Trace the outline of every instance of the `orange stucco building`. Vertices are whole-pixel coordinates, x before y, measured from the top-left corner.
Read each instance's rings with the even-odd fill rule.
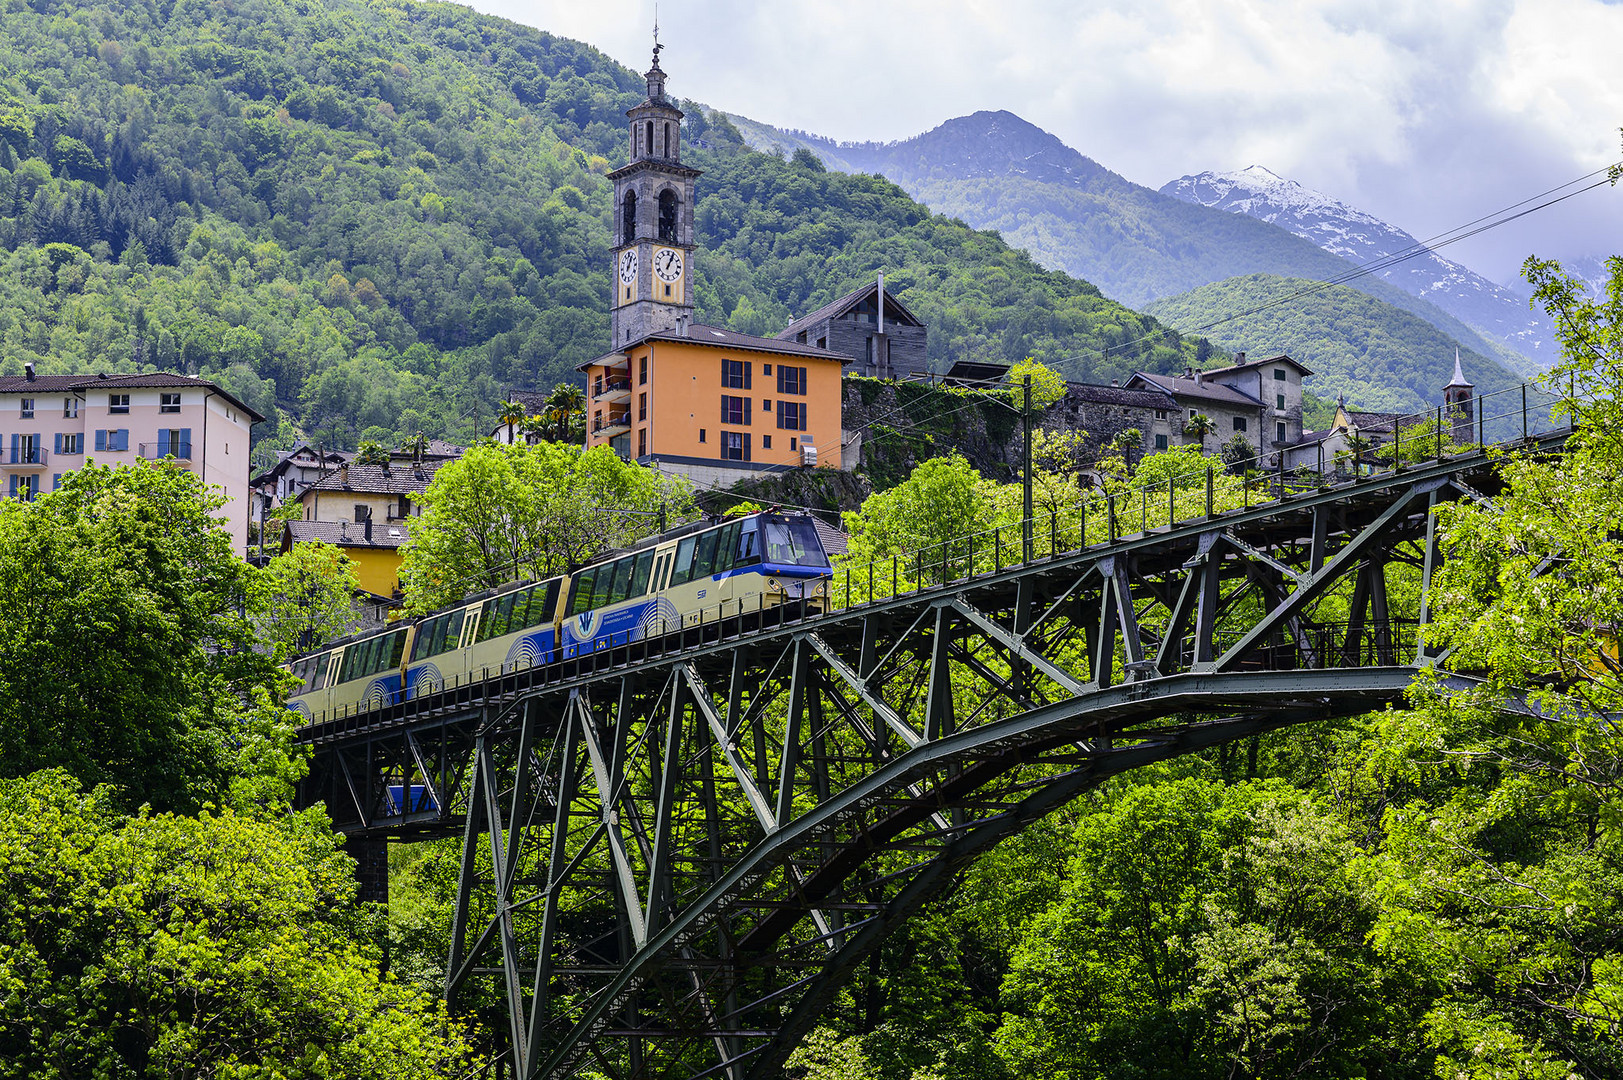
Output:
[[[812,465],[840,466],[841,376],[843,358],[813,347],[744,335],[700,324],[685,324],[682,329],[648,334],[620,351],[585,364],[588,402],[587,446],[612,445],[625,456],[703,478],[711,470],[746,472]]]
[[[728,483],[752,472],[805,466],[840,467],[841,371],[845,357],[798,342],[754,337],[694,322],[690,284],[694,268],[694,191],[699,171],[681,163],[681,111],[666,97],[657,51],[647,77],[648,99],[628,112],[630,161],[609,175],[616,185],[611,316],[611,353],[582,365],[588,398],[587,446],[610,445],[625,457],[687,475],[704,485]]]

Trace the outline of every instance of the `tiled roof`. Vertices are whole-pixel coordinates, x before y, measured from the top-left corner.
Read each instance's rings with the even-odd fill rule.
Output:
[[[848,534],[813,515],[815,528],[826,555],[831,557],[843,554],[848,550]]]
[[[685,337],[674,330],[656,332],[627,344],[624,348],[578,365],[576,370],[582,370],[605,363],[611,357],[618,359],[628,350],[649,341],[683,342],[779,355],[784,355],[844,363],[848,359],[842,355],[794,342],[757,337],[702,324],[690,324]]]
[[[792,320],[786,328],[776,336],[781,340],[793,339],[799,332],[828,319],[836,318],[878,290],[878,282],[874,280],[806,315]],[[887,290],[885,297],[887,319],[892,318],[893,311],[901,316],[899,321],[917,326],[923,324],[896,297]]]
[[[404,545],[409,538],[407,522],[373,523],[371,527],[371,538],[366,537],[367,527],[364,523],[347,522],[292,520],[285,522],[284,550],[292,543],[319,540],[341,547],[385,549],[396,549]]]
[[[312,456],[316,456],[317,452],[308,442],[300,441],[289,450],[281,452],[276,462],[250,478],[249,485],[251,489],[278,477],[292,467],[292,459],[300,453],[307,450],[311,452]],[[331,462],[348,461],[353,457],[353,453],[337,450],[324,450],[324,457]]]
[[[1067,396],[1087,402],[1151,409],[1169,409],[1177,406],[1169,394],[1159,389],[1134,389],[1085,383],[1067,382]]]
[[[309,487],[305,491],[341,491],[370,494],[415,494],[425,491],[437,469],[446,464],[446,460],[425,460],[420,465],[409,463],[395,463],[387,466],[351,464],[333,471]]]
[[[1211,382],[1206,376],[1199,383],[1195,379],[1138,372],[1129,381],[1129,386],[1139,381],[1176,396],[1207,400],[1237,408],[1255,409],[1261,406],[1261,402],[1243,393],[1223,384]]]
[[[26,376],[0,376],[0,393],[54,392],[91,390],[108,387],[129,388],[201,387],[219,395],[257,422],[266,418],[209,380],[165,372],[88,375],[36,375],[31,379]]]
[[[1394,429],[1397,422],[1407,414],[1398,413],[1372,412],[1344,410],[1352,424],[1361,430],[1389,431]]]
[[[1285,354],[1277,354],[1269,358],[1260,360],[1244,361],[1218,369],[1214,369],[1204,372],[1208,377],[1222,372],[1230,372],[1268,365],[1282,363],[1291,365],[1304,375],[1312,374],[1312,370]]]

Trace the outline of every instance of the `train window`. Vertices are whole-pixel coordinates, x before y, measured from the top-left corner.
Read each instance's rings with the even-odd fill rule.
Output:
[[[714,558],[718,533],[716,529],[700,535],[692,571],[692,578],[696,580],[702,577],[709,576],[713,571]]]
[[[742,523],[734,522],[724,527],[718,534],[716,555],[712,573],[720,574],[729,571],[734,567],[737,553],[737,545]]]
[[[630,592],[630,597],[640,597],[646,594],[648,590],[649,579],[654,557],[653,550],[648,550],[637,555],[631,579]]]
[[[766,557],[769,562],[811,566],[828,566],[827,559],[823,552],[813,524],[806,517],[788,521],[764,521]]]
[[[760,561],[760,555],[758,547],[758,519],[753,518],[743,523],[738,542],[735,566],[746,566],[755,564]]]
[[[670,578],[670,584],[674,586],[686,583],[693,578],[692,566],[697,540],[696,536],[689,536],[680,540],[676,548],[674,568]]]
[[[518,593],[509,593],[494,600],[492,604],[494,612],[491,622],[489,637],[500,637],[510,633],[515,602],[518,597]]]
[[[618,603],[626,599],[630,591],[630,583],[634,560],[627,558],[616,561],[613,565],[612,587],[604,601],[605,605]]]
[[[398,669],[404,653],[406,632],[402,630],[394,633],[391,640],[389,656],[389,667]]]
[[[568,611],[568,615],[573,616],[589,610],[595,570],[587,570],[576,575],[573,581]]]

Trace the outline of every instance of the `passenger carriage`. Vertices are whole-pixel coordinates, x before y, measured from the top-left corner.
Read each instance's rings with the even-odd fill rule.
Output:
[[[402,626],[355,636],[290,662],[289,671],[301,680],[287,706],[307,718],[383,706],[433,693],[450,684],[566,660],[724,617],[803,601],[815,612],[826,600],[832,570],[810,516],[759,513],[719,525],[690,526],[648,541],[625,554],[540,583],[514,583]]]

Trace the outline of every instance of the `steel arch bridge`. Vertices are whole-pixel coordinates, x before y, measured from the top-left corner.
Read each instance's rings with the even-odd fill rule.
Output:
[[[1104,525],[1040,519],[1033,535],[956,542],[910,564],[886,563],[836,583],[837,609],[823,614],[789,608],[724,612],[679,633],[560,664],[489,676],[410,703],[314,723],[301,731],[316,753],[300,798],[326,802],[338,828],[361,842],[461,833],[463,845],[445,993],[454,1003],[475,981],[493,980],[507,1022],[508,1066],[517,1076],[724,1077],[734,1080],[780,1075],[786,1057],[853,972],[912,914],[944,892],[977,855],[1068,800],[1129,769],[1295,723],[1375,710],[1400,700],[1418,669],[1443,659],[1425,640],[1431,578],[1440,561],[1435,510],[1447,500],[1490,501],[1498,485],[1489,455],[1476,451],[1282,495],[1259,505],[1218,514],[1168,487],[1166,517],[1123,536],[1128,508],[1109,504]],[[1531,449],[1557,450],[1564,433],[1523,440]]]

